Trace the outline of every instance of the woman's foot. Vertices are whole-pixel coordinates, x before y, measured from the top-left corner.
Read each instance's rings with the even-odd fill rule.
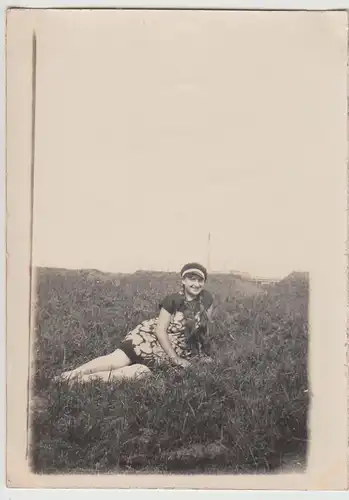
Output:
[[[75,370],[69,370],[71,371],[66,371],[55,377],[54,380],[56,382],[71,381],[75,379],[79,376],[79,373]]]

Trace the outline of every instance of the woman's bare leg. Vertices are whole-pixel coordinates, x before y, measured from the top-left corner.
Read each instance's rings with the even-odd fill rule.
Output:
[[[93,373],[93,374],[84,375],[78,379],[82,382],[88,382],[96,379],[100,379],[106,382],[123,379],[131,379],[142,378],[147,375],[151,374],[151,370],[144,365],[140,364],[135,364],[130,366],[126,366],[118,369],[107,372],[106,371]]]
[[[64,372],[58,379],[66,379],[70,380],[87,375],[91,375],[95,373],[102,372],[110,373],[110,371],[117,370],[131,365],[131,361],[127,355],[120,349],[118,349],[113,352],[107,355],[96,358],[70,371]]]

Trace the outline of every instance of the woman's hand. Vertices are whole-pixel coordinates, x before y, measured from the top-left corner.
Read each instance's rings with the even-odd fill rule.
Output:
[[[193,362],[196,364],[208,364],[213,363],[213,359],[211,357],[204,355],[200,355],[202,356],[197,356],[193,358]]]
[[[199,361],[206,364],[207,363],[212,363],[213,361],[213,359],[211,357],[207,356],[203,356],[203,357],[199,359]]]
[[[187,368],[187,367],[191,366],[191,363],[185,359],[181,358],[176,358],[174,361],[175,365],[179,366],[183,368]]]

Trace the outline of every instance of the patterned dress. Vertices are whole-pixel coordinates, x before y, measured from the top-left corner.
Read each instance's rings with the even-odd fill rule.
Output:
[[[178,356],[185,359],[189,359],[198,352],[189,340],[187,335],[189,322],[191,325],[191,330],[194,334],[199,351],[205,349],[204,341],[200,340],[206,336],[207,322],[205,325],[205,314],[212,303],[212,295],[204,289],[199,297],[191,301],[186,301],[184,295],[180,293],[173,294],[166,296],[160,304],[160,309],[163,308],[171,314],[170,322],[167,330],[168,336],[173,348]],[[146,320],[137,325],[132,331],[128,333],[122,342],[120,347],[130,359],[132,363],[141,363],[153,368],[156,364],[166,360],[167,355],[157,339],[156,330],[158,317]]]

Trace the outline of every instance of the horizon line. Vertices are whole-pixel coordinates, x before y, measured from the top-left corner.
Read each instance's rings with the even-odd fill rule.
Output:
[[[151,273],[151,272],[158,273],[162,273],[179,274],[179,270],[163,269],[138,268],[132,271],[105,271],[101,269],[91,267],[87,268],[75,268],[56,266],[35,265],[37,266],[32,266],[36,269],[46,269],[70,271],[94,271],[103,274],[125,274],[130,275],[142,272]],[[282,279],[294,273],[309,274],[308,271],[294,269],[284,274],[272,275],[258,275],[236,270],[226,270],[212,269],[209,273],[209,275],[229,275],[252,280],[269,280]]]

